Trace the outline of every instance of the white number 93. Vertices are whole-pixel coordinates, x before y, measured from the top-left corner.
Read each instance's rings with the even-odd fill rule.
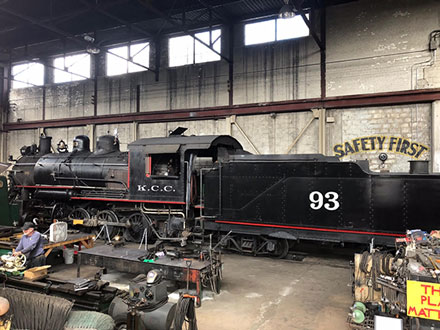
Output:
[[[339,197],[338,193],[331,191],[327,192],[323,195],[320,191],[314,191],[310,193],[309,198],[310,202],[310,207],[314,210],[318,210],[320,209],[324,206],[325,209],[331,211],[337,210],[339,208],[340,204],[338,201],[338,197]]]

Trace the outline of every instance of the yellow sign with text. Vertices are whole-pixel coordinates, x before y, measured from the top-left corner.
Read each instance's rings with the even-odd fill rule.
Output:
[[[413,281],[407,280],[407,315],[411,317],[416,317],[440,321],[440,284],[434,283]]]
[[[429,147],[417,142],[412,141],[406,138],[401,137],[376,135],[378,136],[374,136],[360,137],[338,144],[333,147],[334,155],[339,158],[340,158],[354,154],[369,152],[391,152],[411,157],[415,159],[420,159],[424,152],[429,151]]]

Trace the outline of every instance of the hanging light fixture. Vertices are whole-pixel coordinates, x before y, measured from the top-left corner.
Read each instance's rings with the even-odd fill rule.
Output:
[[[287,19],[288,18],[294,18],[292,17],[296,16],[296,11],[294,7],[289,3],[289,0],[284,0],[284,4],[285,3],[282,8],[281,7],[278,17],[279,15],[279,18]]]

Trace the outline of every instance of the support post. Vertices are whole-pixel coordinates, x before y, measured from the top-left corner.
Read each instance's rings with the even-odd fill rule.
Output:
[[[233,61],[234,49],[234,25],[230,23],[228,31],[229,44],[229,56],[230,62],[228,62],[229,70],[228,84],[229,102],[229,106],[232,106],[234,103],[233,95],[234,87],[234,65]]]
[[[136,141],[138,138],[138,123],[135,121],[133,121],[132,124],[132,141]]]
[[[325,155],[326,155],[326,109],[322,108],[323,109],[319,109],[319,153]]]
[[[324,99],[326,98],[326,10],[325,5],[323,5],[320,11],[320,28],[321,32],[320,39],[321,43],[320,54],[320,65],[321,85],[321,98]]]
[[[431,120],[432,128],[432,133],[431,154],[431,164],[433,172],[440,172],[440,100],[432,102],[432,122]]]
[[[9,93],[10,89],[10,68],[5,66],[6,67],[0,66],[0,107],[1,143],[0,148],[1,146],[1,160],[6,163],[7,157],[7,133],[3,129],[3,124],[7,121]]]

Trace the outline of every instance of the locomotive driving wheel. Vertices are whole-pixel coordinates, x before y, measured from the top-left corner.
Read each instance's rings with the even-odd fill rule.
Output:
[[[119,221],[118,217],[113,211],[109,210],[104,210],[97,213],[96,217],[98,221],[98,222],[103,221],[103,222],[107,222],[107,225],[108,233],[111,239],[116,236],[120,234],[121,230],[121,227],[113,226],[108,223],[119,223]],[[99,226],[97,231],[96,234],[98,234],[103,227],[104,226]],[[104,233],[100,235],[106,239],[106,234]]]
[[[142,239],[145,228],[148,228],[147,233],[147,237],[150,238],[152,233],[152,231],[150,227],[144,217],[141,213],[134,213],[128,217],[128,223],[131,225],[125,230],[124,234],[127,240],[135,242],[140,242]]]
[[[89,221],[91,217],[87,210],[86,210],[83,208],[75,208],[70,213],[69,212],[68,219],[73,222],[75,220],[82,220],[85,222]]]

